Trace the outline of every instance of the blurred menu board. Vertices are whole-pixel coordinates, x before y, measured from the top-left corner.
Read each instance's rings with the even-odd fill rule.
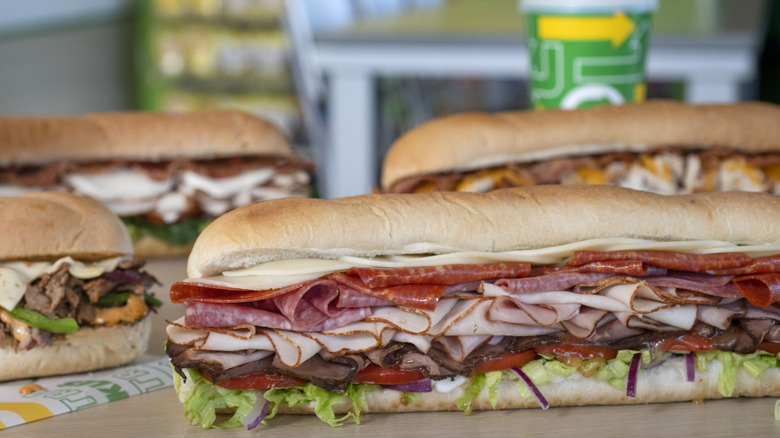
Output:
[[[284,8],[284,0],[142,0],[138,5],[137,57],[136,61],[140,107],[145,110],[178,112],[227,107],[243,109],[267,118],[274,122],[294,140],[302,137],[300,112],[289,61],[290,42],[280,24]]]

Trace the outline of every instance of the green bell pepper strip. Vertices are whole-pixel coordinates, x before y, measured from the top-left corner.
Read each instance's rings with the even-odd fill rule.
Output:
[[[31,327],[40,329],[55,333],[70,333],[80,329],[74,318],[49,318],[36,311],[22,308],[15,308],[7,312],[10,316],[26,324]]]

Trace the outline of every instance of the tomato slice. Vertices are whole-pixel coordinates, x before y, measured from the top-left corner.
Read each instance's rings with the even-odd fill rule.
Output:
[[[297,386],[306,383],[306,380],[299,378],[290,376],[275,374],[256,374],[228,379],[216,383],[216,385],[227,389],[236,390],[259,390],[277,388],[283,388]],[[213,383],[213,380],[208,372],[201,372],[202,376]]]
[[[757,349],[765,351],[772,354],[776,354],[780,353],[780,342],[764,341],[760,343]]]
[[[478,374],[495,371],[507,370],[513,367],[520,367],[537,358],[537,352],[532,349],[528,349],[523,351],[507,353],[491,358],[485,359],[475,366],[473,373]]]
[[[702,351],[715,350],[715,345],[713,340],[696,334],[686,334],[678,337],[668,338],[655,341],[653,346],[656,350],[663,351],[685,351],[689,352],[696,351]]]
[[[574,357],[582,359],[598,358],[611,359],[616,358],[618,351],[601,346],[568,345],[564,344],[554,344],[550,345],[543,345],[535,347],[535,351],[540,354],[551,355],[558,357]]]
[[[377,365],[370,365],[354,375],[353,382],[362,383],[368,383],[388,385],[402,384],[409,383],[425,379],[426,377],[420,369],[402,369],[398,367],[384,368]]]

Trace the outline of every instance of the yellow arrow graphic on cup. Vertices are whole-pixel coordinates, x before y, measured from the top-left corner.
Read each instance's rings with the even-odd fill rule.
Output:
[[[619,47],[633,33],[635,26],[633,20],[622,12],[618,12],[612,16],[604,17],[577,17],[543,16],[539,17],[538,24],[539,37],[543,39],[580,41],[599,40],[610,40],[613,47]]]

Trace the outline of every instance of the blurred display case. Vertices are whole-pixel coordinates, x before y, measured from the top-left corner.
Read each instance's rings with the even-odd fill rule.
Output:
[[[139,105],[143,110],[179,112],[218,108],[240,108],[264,117],[276,123],[300,149],[306,140],[289,60],[290,42],[281,24],[285,4],[284,0],[142,0],[138,2],[136,64],[137,68]]]

